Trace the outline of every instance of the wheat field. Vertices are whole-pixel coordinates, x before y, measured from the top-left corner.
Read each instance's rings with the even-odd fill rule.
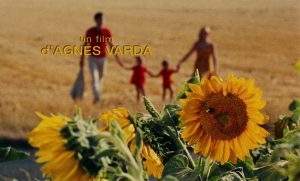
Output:
[[[87,66],[85,66],[86,92],[84,100],[75,104],[68,95],[78,70],[78,56],[42,55],[40,51],[42,47],[48,44],[58,45],[80,45],[79,37],[84,35],[85,31],[93,25],[93,16],[95,12],[100,11],[104,12],[106,17],[105,25],[111,29],[114,43],[120,45],[148,44],[154,56],[146,56],[145,64],[152,72],[158,72],[160,68],[160,63],[163,58],[169,59],[172,68],[197,39],[199,29],[204,25],[211,27],[210,41],[215,44],[220,68],[220,75],[225,77],[229,74],[254,78],[257,85],[263,89],[267,105],[264,111],[274,120],[279,114],[288,113],[287,106],[293,98],[300,98],[300,77],[293,69],[293,65],[300,57],[300,0],[233,0],[229,1],[215,0],[206,1],[200,0],[146,0],[142,1],[138,0],[89,0],[85,1],[73,0],[62,1],[58,0],[0,0],[0,133],[0,137],[17,138],[24,138],[28,132],[39,122],[35,112],[40,112],[45,114],[56,113],[71,115],[77,105],[81,108],[86,118],[96,117],[106,110],[121,106],[127,107],[131,112],[145,111],[141,102],[136,104],[134,87],[129,84],[131,73],[119,67],[113,57],[109,57],[103,88],[103,98],[100,103],[94,106],[90,82],[90,77]],[[165,104],[161,100],[161,79],[147,78],[146,93],[159,109]],[[175,92],[179,91],[181,87],[191,74],[195,57],[193,56],[182,67],[179,73],[173,76]],[[135,62],[131,56],[125,56],[121,59],[129,66]]]

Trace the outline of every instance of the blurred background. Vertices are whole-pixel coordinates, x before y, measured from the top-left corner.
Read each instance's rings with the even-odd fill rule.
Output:
[[[295,63],[300,57],[300,0],[233,0],[229,1],[217,0],[202,1],[196,0],[143,0],[88,0],[84,1],[74,0],[0,0],[0,137],[17,139],[26,137],[26,135],[39,121],[35,113],[36,111],[44,114],[57,113],[71,115],[76,106],[69,95],[70,90],[79,68],[79,56],[42,55],[40,51],[42,47],[48,44],[58,45],[80,45],[79,37],[84,35],[86,30],[94,25],[93,16],[97,11],[102,11],[105,15],[105,24],[112,32],[114,43],[120,45],[149,45],[154,56],[146,56],[145,64],[149,70],[156,72],[160,71],[162,59],[167,58],[174,69],[178,61],[197,39],[200,28],[205,25],[211,28],[209,39],[215,44],[220,74],[224,78],[229,74],[256,79],[256,85],[263,89],[267,105],[264,111],[273,118],[288,111],[287,107],[293,98],[300,98],[300,84],[299,77],[293,67]],[[121,106],[127,107],[131,112],[143,111],[142,102],[136,103],[134,87],[129,83],[132,72],[125,70],[118,66],[113,57],[109,57],[108,65],[104,79],[103,98],[97,106],[92,104],[92,93],[88,66],[85,67],[86,91],[84,99],[77,104],[83,111],[86,118],[96,117],[106,110]],[[159,109],[167,102],[161,102],[161,79],[147,78],[146,91],[147,95]],[[195,54],[181,68],[180,73],[173,75],[175,92],[178,92],[186,80],[190,77],[195,59]],[[133,57],[125,56],[121,58],[129,67],[135,62]]]

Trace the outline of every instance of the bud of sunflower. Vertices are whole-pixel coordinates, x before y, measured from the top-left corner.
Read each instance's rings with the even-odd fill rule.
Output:
[[[278,139],[283,137],[284,128],[285,128],[288,122],[288,119],[279,119],[278,121],[274,123],[274,130],[275,138]]]
[[[137,130],[141,131],[143,136],[141,146],[141,155],[143,163],[149,175],[152,175],[157,178],[160,178],[164,167],[164,163],[168,162],[168,159],[172,157],[177,150],[175,144],[168,137],[165,130],[163,128],[159,123],[162,119],[160,114],[156,111],[152,104],[149,100],[145,99],[148,106],[151,106],[150,114],[153,116],[145,116],[141,114],[133,115],[129,115],[128,111],[124,108],[119,108],[110,110],[106,112],[101,116],[100,120],[108,124],[112,120],[116,120],[119,124],[125,133],[126,137],[126,142],[132,153],[135,153],[136,143],[135,139],[137,136]],[[103,127],[102,131],[110,129],[108,126],[104,128]]]
[[[126,142],[132,153],[134,153],[136,149],[136,140],[135,142],[136,135],[137,125],[135,117],[130,116],[128,112],[125,108],[116,108],[118,109],[113,109],[106,112],[101,116],[100,120],[106,123],[107,125],[106,127],[101,130],[104,131],[109,129],[109,128],[108,124],[113,120],[115,120],[120,126],[123,130],[126,136]],[[160,178],[163,168],[162,160],[161,159],[150,146],[142,141],[141,146],[141,152],[140,154],[142,158],[144,165],[149,175],[152,175],[156,177],[156,178]]]

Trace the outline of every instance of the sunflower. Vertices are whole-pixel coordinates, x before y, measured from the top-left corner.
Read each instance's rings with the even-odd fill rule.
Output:
[[[181,137],[188,142],[189,146],[194,145],[194,152],[221,162],[222,165],[229,160],[233,163],[237,163],[237,159],[244,160],[249,154],[249,149],[254,149],[265,143],[265,138],[269,133],[259,125],[265,124],[268,120],[267,116],[263,115],[260,111],[265,105],[265,101],[261,99],[262,91],[254,86],[254,80],[248,80],[229,75],[226,82],[217,76],[212,76],[211,79],[203,78],[199,84],[189,84],[190,92],[186,92],[187,99],[181,99],[182,110],[178,112],[180,119],[183,123]]]
[[[38,113],[38,115],[42,120],[38,126],[32,130],[29,134],[29,143],[34,147],[39,149],[36,153],[38,163],[44,163],[41,169],[43,173],[47,176],[51,178],[55,181],[93,181],[100,180],[93,177],[81,168],[80,162],[75,156],[75,151],[69,150],[66,149],[67,140],[62,136],[61,131],[66,125],[67,121],[71,119],[67,117],[52,115],[51,118]]]
[[[127,138],[126,141],[132,153],[134,152],[135,144],[135,128],[134,126],[129,119],[129,115],[128,111],[124,108],[117,108],[108,111],[101,115],[101,120],[107,123],[108,121],[113,120],[117,121],[125,133]],[[155,152],[151,147],[149,144],[144,144],[146,143],[142,142],[142,146],[141,155],[144,161],[143,162],[144,166],[146,169],[148,174],[153,176],[157,178],[160,178],[164,167],[162,161],[162,160]],[[109,130],[107,126],[102,129],[102,131],[107,130]]]

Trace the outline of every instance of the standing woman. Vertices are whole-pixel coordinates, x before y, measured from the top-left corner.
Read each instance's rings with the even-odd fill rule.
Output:
[[[193,52],[197,52],[197,57],[194,66],[194,74],[197,68],[201,77],[209,77],[215,74],[218,74],[218,66],[214,50],[214,48],[213,44],[207,41],[207,37],[209,32],[210,32],[209,28],[205,27],[202,27],[199,33],[199,39],[194,43],[192,47],[179,62],[177,66],[180,67],[182,63],[186,61],[192,54]],[[210,58],[214,59],[213,60],[213,70],[211,70],[212,68],[210,65]]]

